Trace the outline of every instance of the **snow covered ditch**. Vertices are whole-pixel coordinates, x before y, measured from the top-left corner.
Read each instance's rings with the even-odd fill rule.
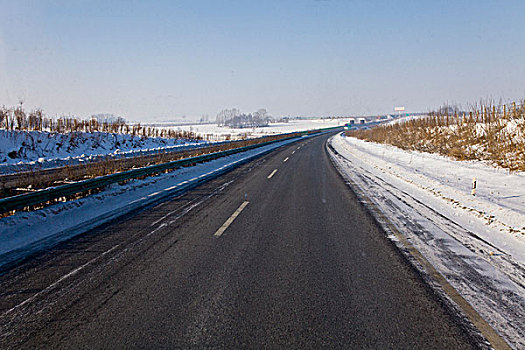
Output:
[[[200,140],[192,140],[172,138],[160,138],[151,137],[145,138],[128,134],[119,134],[100,132],[89,133],[81,132],[59,133],[52,133],[44,131],[14,131],[0,130],[0,174],[12,173],[18,171],[47,168],[68,165],[97,160],[104,157],[127,157],[153,153],[161,151],[181,149],[207,143]]]
[[[142,180],[135,179],[123,185],[115,184],[110,186],[105,190],[97,194],[76,200],[50,206],[43,209],[31,212],[18,212],[11,216],[0,219],[0,267],[12,263],[33,253],[50,247],[58,243],[139,208],[158,202],[170,196],[177,194],[215,177],[252,159],[284,145],[299,140],[294,139],[279,142],[237,154],[221,158],[191,167],[181,168],[168,173],[146,178]]]
[[[487,322],[515,348],[525,348],[525,174],[496,169],[477,161],[461,162],[437,155],[403,150],[392,146],[367,142],[339,134],[330,140],[331,154],[337,167],[356,189],[365,194],[392,223],[475,309]],[[476,178],[476,195],[471,194],[473,178]]]

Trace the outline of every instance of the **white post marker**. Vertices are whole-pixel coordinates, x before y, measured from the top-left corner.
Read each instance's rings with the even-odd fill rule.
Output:
[[[216,237],[220,237],[226,230],[236,218],[249,203],[248,201],[244,201],[240,206],[226,221],[215,233],[214,236]]]
[[[472,182],[472,189],[471,193],[473,197],[474,196],[476,195],[476,191],[477,183],[476,177],[473,177]]]

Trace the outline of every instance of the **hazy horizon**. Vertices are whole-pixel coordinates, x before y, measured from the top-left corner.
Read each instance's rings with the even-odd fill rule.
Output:
[[[236,107],[247,113],[265,107],[272,116],[374,115],[392,113],[395,106],[402,105],[410,112],[426,111],[446,103],[465,105],[484,99],[522,99],[525,95],[525,49],[521,43],[525,27],[525,1],[457,1],[453,2],[383,1],[185,1],[181,2],[157,1],[153,3],[142,1],[0,1],[0,105],[13,106],[22,100],[28,109],[41,108],[49,115],[73,114],[82,117],[102,113],[112,113],[133,121],[151,122],[164,120],[197,119],[206,114],[212,120],[221,109]]]

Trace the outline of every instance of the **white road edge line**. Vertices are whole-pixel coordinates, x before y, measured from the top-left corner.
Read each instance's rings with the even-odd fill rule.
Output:
[[[76,274],[87,266],[91,264],[100,258],[108,254],[119,247],[123,243],[119,243],[86,263],[66,274],[50,285],[22,302],[16,305],[2,314],[2,317],[7,315],[15,310],[20,307],[30,302],[35,299],[39,296],[52,289],[65,279]]]
[[[271,179],[277,171],[277,169],[275,169],[275,171],[274,169],[270,175],[268,175],[268,177],[266,178]]]
[[[289,158],[290,157],[286,157],[283,162],[286,162]]]
[[[239,207],[226,221],[214,234],[215,237],[220,237],[232,223],[236,218],[249,203],[249,201],[244,201]]]
[[[190,208],[194,208],[195,206],[200,204],[203,201],[199,201],[196,205],[191,205],[192,204],[194,203],[196,199],[194,199],[182,207],[168,213],[162,217],[152,223],[150,226],[154,226],[166,218],[190,205]]]
[[[152,223],[150,226],[154,226],[166,218],[177,212],[182,210],[188,206],[190,206],[190,210],[202,203],[203,201],[208,199],[217,193],[223,190],[233,182],[235,180],[230,180],[222,185],[218,188],[216,189],[202,200],[195,204],[193,204],[198,198],[194,199],[187,203],[183,206],[175,210],[168,213],[162,217]],[[174,198],[177,199],[183,196],[181,195]],[[166,204],[168,202],[164,202],[162,205]]]

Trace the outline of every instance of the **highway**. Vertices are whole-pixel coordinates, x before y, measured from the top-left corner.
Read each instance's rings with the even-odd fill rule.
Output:
[[[476,348],[474,341],[397,250],[359,202],[332,165],[325,149],[326,134],[286,146],[168,202],[141,211],[62,244],[49,252],[41,254],[0,276],[0,348],[345,348],[388,348],[453,349]]]

